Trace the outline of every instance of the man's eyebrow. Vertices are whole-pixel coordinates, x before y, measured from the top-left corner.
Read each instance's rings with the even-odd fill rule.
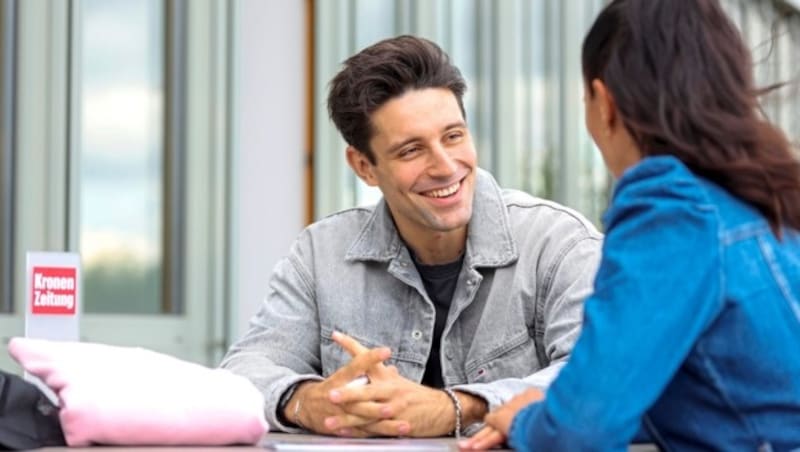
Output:
[[[415,136],[398,143],[390,146],[387,153],[391,155],[407,145],[412,143],[416,141],[420,141],[422,138]],[[466,128],[466,123],[462,120],[460,120],[449,124],[442,128],[442,132],[458,128]]]
[[[444,127],[443,130],[444,131],[450,130],[456,128],[466,128],[466,123],[462,120],[460,120],[452,123]]]
[[[405,146],[421,139],[420,137],[412,137],[399,143],[390,146],[387,152],[390,155],[395,153]]]

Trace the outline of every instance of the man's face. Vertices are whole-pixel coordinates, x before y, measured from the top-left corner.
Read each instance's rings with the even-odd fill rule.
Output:
[[[352,148],[347,152],[350,164],[367,184],[379,187],[391,211],[398,229],[406,240],[417,234],[427,235],[462,230],[471,219],[476,163],[476,152],[456,98],[450,90],[442,88],[428,88],[419,90],[412,90],[387,102],[371,115],[375,136],[369,141],[376,161],[374,165]]]

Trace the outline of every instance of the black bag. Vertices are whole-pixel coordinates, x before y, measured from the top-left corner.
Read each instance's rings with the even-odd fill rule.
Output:
[[[47,397],[34,385],[15,375],[0,370],[0,450],[12,450],[31,449],[49,446],[66,446],[58,415],[58,407],[53,405]]]

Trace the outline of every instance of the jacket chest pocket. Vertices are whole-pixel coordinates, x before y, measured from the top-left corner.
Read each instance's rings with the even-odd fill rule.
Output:
[[[383,363],[388,366],[396,366],[400,375],[413,380],[420,379],[424,368],[425,358],[413,353],[406,353],[396,348],[396,344],[379,343],[379,341],[367,339],[360,335],[356,335],[344,330],[337,330],[349,335],[367,348],[386,346],[392,348],[392,357]],[[325,379],[350,362],[353,357],[332,339],[333,329],[322,326],[321,331],[321,355],[322,375]]]
[[[322,375],[325,379],[350,362],[352,358],[349,353],[332,339],[332,334],[334,330],[323,326],[321,329],[321,335],[320,352],[322,368]],[[386,345],[378,343],[374,341],[341,329],[341,332],[348,335],[357,341],[366,348],[374,348]],[[394,359],[390,358],[386,363],[387,365],[394,364]]]
[[[541,368],[537,354],[535,342],[528,334],[526,330],[513,336],[499,346],[493,348],[468,361],[465,366],[468,383],[484,383],[506,378],[520,378],[528,376]]]
[[[351,359],[350,355],[332,339],[333,329],[322,326],[321,331],[320,353],[322,369],[322,377],[327,378],[337,370],[348,363]],[[363,338],[351,336],[364,346],[371,347],[365,343]]]

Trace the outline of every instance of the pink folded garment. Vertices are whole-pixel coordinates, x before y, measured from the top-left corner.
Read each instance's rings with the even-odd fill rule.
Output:
[[[263,397],[249,380],[221,369],[211,369],[148,350],[89,343],[66,342],[21,338],[13,338],[9,345],[9,352],[28,372],[37,376],[58,395],[61,408],[60,417],[67,444],[71,446],[86,446],[92,444],[135,445],[206,445],[255,444],[268,429],[263,412]]]

